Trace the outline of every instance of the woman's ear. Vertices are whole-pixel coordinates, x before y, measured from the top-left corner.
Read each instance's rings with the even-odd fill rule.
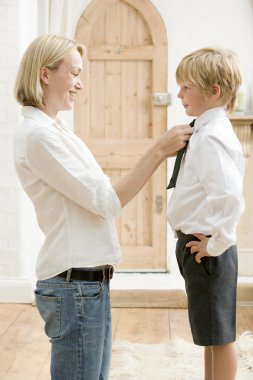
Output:
[[[220,97],[221,91],[220,86],[218,84],[214,84],[212,87],[212,96],[213,94],[215,98],[218,99]]]
[[[41,80],[43,84],[48,85],[49,83],[49,71],[47,67],[43,66],[40,69],[40,80]]]

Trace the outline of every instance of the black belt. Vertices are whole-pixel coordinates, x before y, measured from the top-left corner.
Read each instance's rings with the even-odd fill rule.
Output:
[[[183,231],[177,230],[175,231],[178,238],[182,238],[188,236],[182,232]]]
[[[186,234],[179,230],[177,230],[175,231],[178,238],[192,238],[192,240],[200,240],[197,237],[191,234]],[[204,235],[209,238],[212,236],[210,235]]]
[[[56,276],[65,278],[66,281],[76,280],[81,281],[97,281],[101,282],[105,280],[111,280],[113,277],[114,268],[110,266],[104,268],[98,269],[85,269],[85,270],[73,268],[61,273]]]

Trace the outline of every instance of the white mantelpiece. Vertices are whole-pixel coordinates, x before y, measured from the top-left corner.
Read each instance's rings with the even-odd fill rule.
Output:
[[[230,114],[229,118],[238,137],[242,145],[245,158],[249,157],[250,153],[250,144],[251,132],[251,128],[253,124],[253,116],[252,114],[246,115],[248,114]]]

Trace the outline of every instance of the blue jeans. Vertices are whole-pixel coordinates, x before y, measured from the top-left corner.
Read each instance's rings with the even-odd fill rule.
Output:
[[[55,277],[50,279],[37,282],[37,286],[35,292],[37,307],[41,316],[45,322],[45,331],[51,342],[51,380],[108,380],[111,355],[111,347],[112,343],[111,330],[111,313],[109,287],[109,281],[97,282],[92,282],[76,281],[66,282],[64,278]]]

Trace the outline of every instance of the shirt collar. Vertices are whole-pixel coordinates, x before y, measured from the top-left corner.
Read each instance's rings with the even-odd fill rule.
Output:
[[[218,117],[221,117],[226,116],[226,112],[224,108],[222,107],[214,107],[216,108],[212,108],[206,111],[197,118],[196,119],[194,126],[194,132],[196,132],[203,126],[212,120]]]
[[[50,117],[42,111],[35,107],[31,106],[23,106],[22,109],[22,113],[23,117],[33,119],[38,125],[43,126],[60,125],[64,125],[63,121],[61,119],[57,118],[57,120],[54,119]]]

